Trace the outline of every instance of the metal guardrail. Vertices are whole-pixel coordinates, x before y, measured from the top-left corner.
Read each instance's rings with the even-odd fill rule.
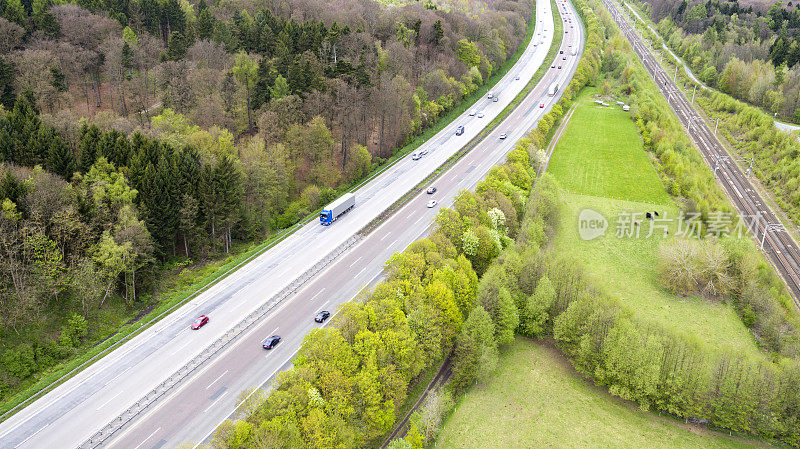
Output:
[[[276,294],[272,298],[242,320],[218,339],[197,357],[193,358],[156,387],[150,391],[79,446],[80,449],[92,449],[98,447],[119,431],[127,424],[171,390],[182,383],[189,375],[222,349],[235,340],[287,298],[303,287],[305,283],[341,255],[362,239],[361,235],[354,235],[333,250]]]
[[[397,201],[389,205],[370,222],[293,281],[278,293],[219,338],[199,356],[192,359],[140,399],[81,444],[78,449],[93,449],[99,447],[111,437],[121,430],[135,418],[171,390],[182,383],[188,376],[222,349],[244,333],[248,329],[291,295],[299,290],[309,280],[380,225],[386,217],[401,207],[412,197],[420,191],[420,186],[427,182],[428,178]],[[472,149],[483,137],[494,129],[497,123],[480,133],[446,161],[441,167],[433,172],[431,177],[438,177],[442,168],[448,169]],[[508,111],[504,111],[506,116]]]

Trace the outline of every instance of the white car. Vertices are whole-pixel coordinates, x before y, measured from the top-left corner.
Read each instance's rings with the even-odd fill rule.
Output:
[[[478,118],[482,118],[484,117],[484,113],[481,111],[482,112],[478,112],[477,115]]]
[[[475,110],[471,110],[469,113],[469,116],[474,116],[476,115],[476,111]]]
[[[507,137],[507,133],[502,133],[501,135],[500,133],[499,139],[502,140],[506,139]]]
[[[431,200],[427,202],[427,206],[428,208],[432,208],[436,206],[437,205],[437,201],[435,200]]]

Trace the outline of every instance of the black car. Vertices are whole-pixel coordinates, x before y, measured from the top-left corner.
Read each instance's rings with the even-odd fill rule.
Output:
[[[563,54],[564,53],[562,49],[560,52],[560,54]]]
[[[330,313],[329,311],[323,310],[316,314],[314,321],[318,323],[322,323],[330,317]]]
[[[273,348],[281,341],[281,337],[276,335],[273,335],[265,340],[262,345],[263,349],[269,350]]]
[[[427,194],[432,194],[436,192],[437,190],[437,188],[433,186],[430,186],[426,191]]]

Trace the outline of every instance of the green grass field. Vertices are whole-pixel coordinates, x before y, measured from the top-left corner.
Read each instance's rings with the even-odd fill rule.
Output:
[[[472,388],[460,402],[446,423],[436,447],[452,449],[457,448],[659,448],[752,448],[756,446],[700,428],[688,426],[679,421],[640,410],[634,405],[615,398],[579,376],[557,349],[519,337],[516,342],[503,351],[498,370],[486,384]]]
[[[656,227],[651,237],[647,239],[652,221],[644,219],[638,229],[639,237],[617,236],[620,218],[628,217],[630,212],[659,211],[660,217],[676,218],[679,210],[675,205],[655,206],[651,204],[564,193],[563,198],[567,205],[562,216],[562,228],[554,243],[556,251],[577,258],[605,291],[614,296],[623,300],[638,317],[684,334],[714,348],[722,348],[759,353],[751,335],[734,310],[732,305],[708,300],[697,296],[681,297],[670,293],[661,287],[656,271],[658,245],[666,238],[674,238],[676,231],[676,222],[669,223],[669,233],[666,237],[660,228]],[[608,221],[608,228],[604,236],[588,241],[581,239],[578,229],[578,215],[582,209],[590,209],[601,213]],[[622,229],[631,230],[630,226],[625,225]]]
[[[697,296],[681,297],[670,293],[661,287],[656,271],[658,245],[666,238],[675,238],[679,209],[666,192],[643,146],[633,121],[620,107],[607,108],[593,104],[595,89],[585,89],[579,97],[579,103],[562,138],[555,148],[548,168],[565,190],[563,197],[567,206],[562,217],[562,228],[554,243],[556,251],[577,258],[608,293],[623,300],[638,317],[684,334],[713,348],[722,348],[759,353],[751,335],[730,304],[710,301]],[[579,233],[578,216],[583,209],[590,209],[600,213],[609,223],[604,236],[589,241],[582,239]],[[667,217],[668,235],[657,226],[648,239],[652,222],[643,216],[647,212],[659,211],[659,219]],[[631,225],[631,221],[639,221],[639,226]],[[617,231],[625,231],[621,237]]]
[[[548,169],[559,181],[562,187],[569,192],[635,201],[643,201],[661,204],[672,204],[671,199],[664,189],[659,177],[645,151],[637,130],[628,113],[612,102],[612,108],[595,105],[593,95],[598,93],[596,88],[586,88],[576,100],[578,104],[565,133],[557,144],[550,161]]]

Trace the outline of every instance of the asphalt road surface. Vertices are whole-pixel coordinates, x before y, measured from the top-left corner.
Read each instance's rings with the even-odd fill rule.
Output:
[[[567,10],[572,23],[566,23],[563,44],[554,64],[563,68],[550,69],[523,102],[475,148],[435,181],[438,191],[433,195],[420,194],[288,298],[151,406],[138,412],[125,427],[90,444],[86,441],[136,403],[186,363],[201,356],[211,344],[326,255],[348,239],[446,161],[507,106],[542,64],[552,42],[553,18],[548,0],[537,0],[536,33],[522,57],[494,89],[501,101],[480,100],[473,108],[484,113],[483,119],[465,114],[419,148],[429,153],[416,162],[407,157],[355,192],[356,207],[327,228],[312,222],[147,330],[24,409],[0,425],[0,447],[55,448],[106,446],[140,449],[166,447],[205,440],[222,420],[230,415],[242,390],[267,384],[276,373],[289,366],[306,333],[320,324],[313,323],[313,316],[319,309],[333,310],[380,277],[385,260],[428,232],[429,224],[440,206],[449,206],[458,190],[472,188],[490,170],[559,98],[545,95],[548,86],[558,79],[563,89],[573,74],[579,58],[570,54],[571,45],[583,49],[583,30],[570,4],[561,1],[558,7]],[[262,350],[260,343],[272,334],[280,334],[284,340],[272,351]],[[189,324],[199,314],[210,315],[210,323],[198,331],[190,331]],[[455,137],[455,127],[465,125],[465,134]],[[435,208],[425,207],[431,197],[439,202]],[[501,132],[509,134],[506,140],[498,139]]]
[[[800,309],[800,265],[800,253],[794,241],[788,236],[780,222],[753,187],[748,177],[749,173],[743,173],[737,163],[733,161],[725,149],[674,82],[672,74],[667,74],[651,53],[643,40],[630,25],[620,12],[618,6],[609,0],[602,0],[624,34],[632,45],[635,52],[672,108],[684,128],[700,150],[704,159],[712,170],[733,204],[750,225],[751,232],[759,244],[763,243],[762,250],[783,279],[796,304]]]

